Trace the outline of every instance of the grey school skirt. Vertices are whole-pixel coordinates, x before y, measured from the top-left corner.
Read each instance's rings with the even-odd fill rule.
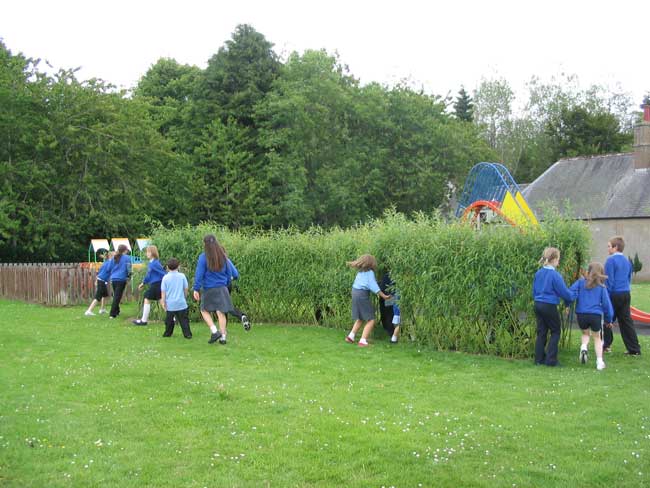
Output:
[[[233,310],[232,302],[227,287],[223,286],[222,287],[203,289],[201,296],[201,309],[210,312],[220,311],[227,314]]]
[[[375,308],[371,300],[369,290],[360,290],[352,288],[352,320],[360,320],[367,321],[375,319]]]

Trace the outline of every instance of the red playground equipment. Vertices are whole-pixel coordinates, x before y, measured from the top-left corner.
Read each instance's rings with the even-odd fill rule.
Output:
[[[634,321],[646,324],[650,324],[650,313],[644,312],[634,307],[630,307],[631,312],[631,316]]]

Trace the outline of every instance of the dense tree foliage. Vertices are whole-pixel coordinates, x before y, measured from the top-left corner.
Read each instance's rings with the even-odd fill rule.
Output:
[[[189,187],[184,181],[191,172],[184,159],[170,150],[168,142],[160,135],[148,114],[147,106],[135,100],[128,100],[100,81],[79,82],[72,71],[60,71],[52,77],[38,72],[36,62],[18,55],[14,56],[3,44],[0,48],[2,60],[0,78],[0,176],[3,185],[0,222],[0,255],[3,261],[77,260],[82,257],[91,237],[129,235],[146,232],[145,215],[156,216],[159,220],[171,222],[186,219],[191,212],[186,203]]]
[[[209,220],[231,228],[326,227],[347,226],[382,215],[388,207],[405,213],[449,208],[470,167],[478,161],[503,161],[521,181],[532,180],[558,157],[622,149],[629,139],[628,101],[622,94],[606,94],[596,86],[582,93],[562,84],[530,82],[530,99],[523,112],[514,109],[514,92],[505,80],[484,80],[471,97],[462,87],[455,102],[401,85],[389,87],[375,83],[362,85],[336,57],[320,49],[291,54],[282,62],[265,36],[248,25],[240,25],[202,70],[164,57],[153,64],[130,94],[99,80],[81,81],[68,69],[49,76],[39,70],[37,61],[14,54],[0,42],[0,261],[82,260],[91,237],[136,236],[148,233],[152,223],[195,224]]]

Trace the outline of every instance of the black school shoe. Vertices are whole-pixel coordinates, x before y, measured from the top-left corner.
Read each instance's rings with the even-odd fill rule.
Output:
[[[219,342],[221,345],[225,345],[227,342],[226,338],[222,336],[222,337],[219,338]]]
[[[249,331],[251,328],[251,323],[249,319],[246,314],[242,314],[241,320],[243,327],[245,331]]]
[[[133,324],[139,326],[145,326],[149,323],[145,322],[144,323],[141,319],[137,319],[132,321]]]
[[[221,338],[222,334],[218,331],[216,333],[212,333],[208,343],[211,344],[215,342]]]

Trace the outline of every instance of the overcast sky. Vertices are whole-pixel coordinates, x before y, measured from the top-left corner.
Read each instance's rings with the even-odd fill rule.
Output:
[[[0,10],[0,37],[12,52],[47,60],[57,68],[81,67],[79,79],[97,77],[129,89],[160,57],[171,57],[182,63],[205,67],[209,58],[229,39],[237,24],[249,23],[275,45],[276,52],[285,58],[289,52],[323,48],[331,53],[337,52],[352,74],[364,83],[375,81],[391,85],[403,79],[429,93],[444,95],[451,91],[454,96],[462,84],[471,92],[483,78],[503,77],[522,94],[524,83],[534,75],[546,80],[563,72],[577,75],[583,88],[596,82],[614,88],[618,85],[639,103],[645,93],[650,92],[650,0],[558,0],[532,1],[478,0],[437,2],[408,0],[342,1],[243,0],[215,1],[179,0],[175,1],[5,0]]]

